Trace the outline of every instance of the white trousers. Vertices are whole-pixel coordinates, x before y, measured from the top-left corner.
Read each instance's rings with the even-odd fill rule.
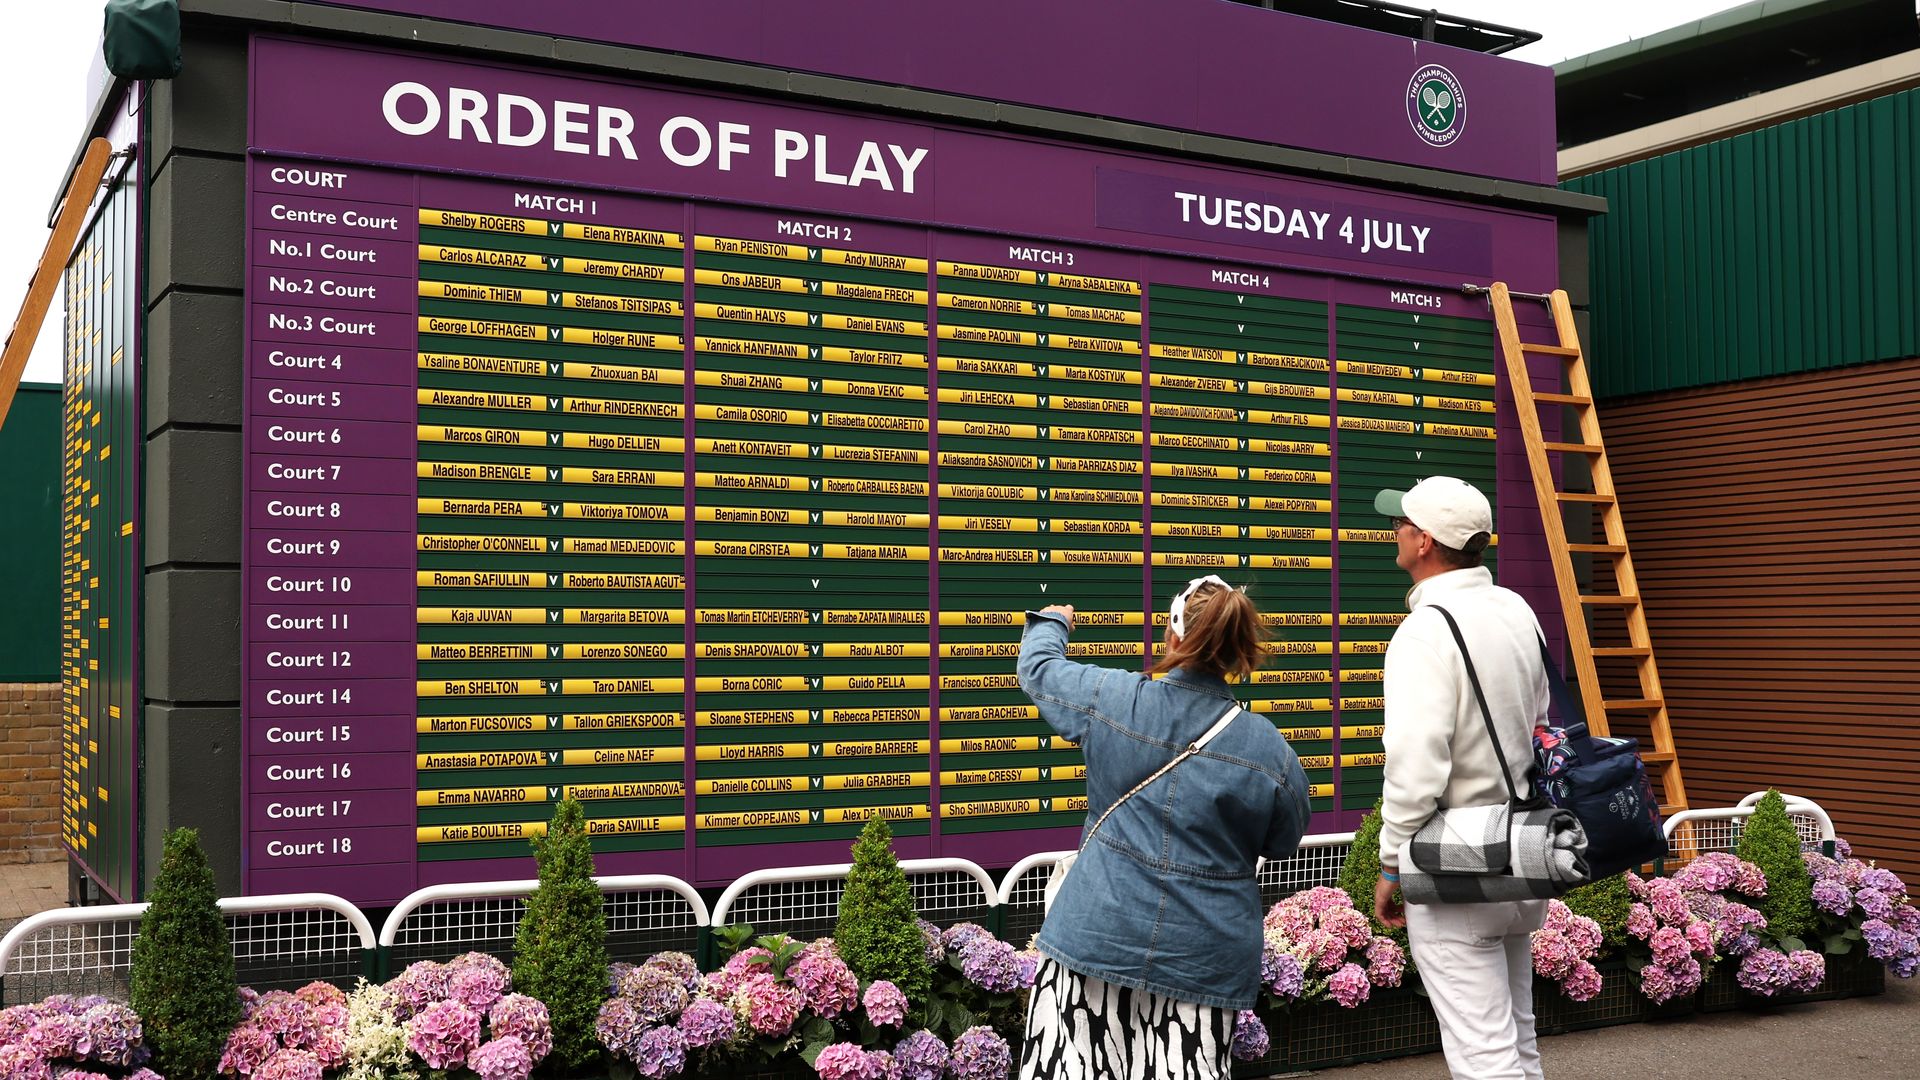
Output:
[[[1412,954],[1440,1023],[1444,1053],[1454,1080],[1541,1080],[1543,1074],[1537,1045],[1532,998],[1533,979],[1529,935],[1543,925],[1547,901],[1530,901],[1444,905],[1409,905],[1405,908]]]

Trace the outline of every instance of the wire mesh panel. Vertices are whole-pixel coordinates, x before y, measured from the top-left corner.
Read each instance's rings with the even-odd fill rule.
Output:
[[[1712,852],[1734,853],[1737,849],[1753,810],[1752,801],[1736,807],[1717,809],[1684,811],[1673,816],[1666,824],[1669,844],[1668,869]],[[1787,804],[1787,816],[1794,826],[1801,842],[1802,850],[1832,854],[1828,844],[1833,838],[1831,819],[1821,807],[1809,800],[1793,797]]]
[[[1286,897],[1316,886],[1336,886],[1345,861],[1353,846],[1354,833],[1312,835],[1304,838],[1294,854],[1282,859],[1262,861],[1256,873],[1260,888],[1262,907],[1268,907]]]
[[[138,914],[94,922],[49,922],[18,936],[0,974],[0,1004],[11,1005],[36,1001],[53,994],[99,994],[120,1001],[127,1001],[131,947],[139,929]]]
[[[714,911],[715,926],[749,924],[759,933],[784,933],[803,941],[833,934],[850,865],[839,865],[760,871],[741,879],[728,889]],[[918,916],[943,927],[970,921],[984,923],[991,915],[997,899],[989,878],[981,868],[959,859],[906,860],[900,864],[910,886]]]
[[[319,894],[222,899],[220,903],[240,984],[260,989],[294,988],[316,979],[344,985],[364,972],[374,938],[364,916],[343,899]],[[0,1001],[11,1003],[34,1001],[51,994],[98,994],[123,1001],[128,997],[132,950],[147,904],[62,909],[34,915],[11,930],[0,944]]]
[[[530,881],[438,886],[416,892],[396,906],[381,934],[393,972],[420,960],[444,961],[471,951],[485,952],[511,962],[515,937],[526,910],[526,899],[539,883]],[[600,878],[610,960],[636,962],[661,951],[696,952],[707,915],[692,889],[674,878]]]
[[[1023,948],[1030,938],[1038,932],[1044,921],[1045,910],[1044,899],[1045,889],[1059,859],[1071,853],[1067,851],[1034,854],[1022,860],[1011,869],[1001,883],[1001,939]]]

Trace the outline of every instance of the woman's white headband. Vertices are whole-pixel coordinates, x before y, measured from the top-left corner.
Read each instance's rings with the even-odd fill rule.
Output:
[[[1192,579],[1182,591],[1172,599],[1169,609],[1169,622],[1172,634],[1185,638],[1184,614],[1188,600],[1201,587],[1209,584],[1231,589],[1231,585],[1217,575],[1210,574],[1203,577]]]

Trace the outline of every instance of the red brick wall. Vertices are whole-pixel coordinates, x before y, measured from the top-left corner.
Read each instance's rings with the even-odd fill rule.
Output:
[[[60,684],[0,683],[0,719],[5,729],[5,751],[0,756],[0,863],[50,862],[64,858],[61,837],[60,773],[61,765]]]

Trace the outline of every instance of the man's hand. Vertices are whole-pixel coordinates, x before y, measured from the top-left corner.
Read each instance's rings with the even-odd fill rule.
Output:
[[[1375,883],[1373,916],[1381,923],[1390,927],[1400,928],[1406,925],[1404,906],[1394,895],[1398,889],[1398,883],[1379,876]]]
[[[1069,631],[1075,629],[1075,608],[1071,605],[1050,605],[1040,610],[1040,614],[1056,614],[1065,618]]]

